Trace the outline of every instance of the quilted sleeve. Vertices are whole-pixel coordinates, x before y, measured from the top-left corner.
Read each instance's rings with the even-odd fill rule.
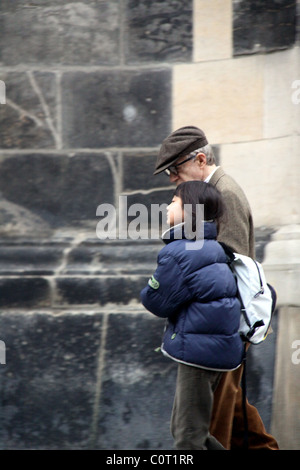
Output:
[[[172,255],[168,254],[158,257],[158,264],[154,275],[149,279],[148,284],[141,292],[141,300],[146,309],[157,316],[166,318],[177,312],[179,308],[191,299],[191,295],[185,281],[183,273],[180,267]]]

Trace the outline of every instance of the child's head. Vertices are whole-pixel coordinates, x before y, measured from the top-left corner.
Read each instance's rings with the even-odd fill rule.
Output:
[[[184,206],[187,205],[191,210],[193,231],[196,226],[197,204],[202,204],[204,207],[204,220],[209,221],[213,220],[217,223],[224,214],[224,205],[222,197],[219,191],[215,187],[208,183],[201,181],[188,181],[178,185],[176,189],[171,203],[168,207],[168,223],[172,226],[184,221]]]

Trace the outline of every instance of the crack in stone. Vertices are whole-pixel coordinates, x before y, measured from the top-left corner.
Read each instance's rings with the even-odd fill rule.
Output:
[[[34,75],[31,71],[27,71],[27,75],[29,79],[29,81],[39,100],[45,115],[45,119],[49,129],[54,139],[57,148],[60,148],[60,140],[59,135],[56,130],[51,117],[49,108],[45,100],[42,92],[35,79]]]

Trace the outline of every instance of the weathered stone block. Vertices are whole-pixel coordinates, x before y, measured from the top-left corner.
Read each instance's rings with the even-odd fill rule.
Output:
[[[203,0],[194,0],[194,30],[194,43],[193,60],[196,62],[210,60],[218,60],[232,57],[232,0]]]
[[[157,190],[152,191],[148,194],[144,194],[143,192],[132,194],[129,193],[127,201],[129,206],[136,203],[143,204],[146,208],[148,212],[149,216],[149,220],[150,222],[151,206],[153,204],[159,205],[164,204],[170,204],[176,186],[168,184],[167,188],[157,188]]]
[[[164,61],[172,62],[177,61],[190,61],[192,53],[193,29],[193,2],[190,0],[177,1],[171,0],[163,1],[155,0],[150,2],[146,0],[127,0],[125,11],[125,58],[127,63],[153,62]]]
[[[299,146],[300,136],[292,136],[275,139],[267,139],[258,141],[225,145],[221,147],[221,160],[225,170],[239,183],[246,193],[253,211],[255,226],[275,226],[300,222],[299,205],[300,171]],[[284,153],[286,165],[281,168],[280,161]],[[260,172],[256,171],[256,165],[260,165]],[[288,186],[288,197],[286,183]]]
[[[269,0],[265,1],[259,0],[254,1],[241,0],[233,2],[234,20],[233,29],[234,55],[249,53],[264,52],[289,47],[294,44],[296,36],[296,2],[291,0]]]
[[[263,56],[255,56],[239,58],[235,60],[225,60],[201,62],[196,64],[173,65],[173,129],[190,124],[195,125],[204,130],[210,143],[215,144],[257,140],[263,138],[263,116],[264,79]],[[207,110],[204,117],[203,109]]]
[[[83,313],[74,314],[67,312],[57,315],[45,312],[41,313],[35,312],[28,314],[2,311],[0,316],[1,328],[1,338],[6,344],[6,364],[0,366],[1,414],[0,439],[0,447],[6,449],[77,449],[88,448],[89,443],[97,376],[97,368],[98,350],[101,344],[102,315],[98,312],[92,315]]]
[[[22,149],[31,148],[54,148],[59,146],[60,140],[57,129],[58,125],[56,112],[57,98],[57,85],[55,73],[26,71],[26,73],[19,73],[15,72],[1,73],[1,78],[4,82],[6,87],[6,105],[0,105],[0,124],[1,128],[0,137],[0,148],[18,148]]]
[[[128,219],[128,232],[131,238],[140,236],[142,238],[156,240],[160,240],[162,232],[168,228],[166,221],[167,214],[166,209],[167,205],[171,203],[175,187],[170,185],[170,189],[159,189],[144,195],[142,192],[128,195],[127,200],[128,207],[131,207],[131,215]]]
[[[60,275],[106,275],[108,276],[144,274],[149,275],[155,266],[157,254],[160,247],[160,242],[153,242],[146,240],[131,241],[130,239],[121,241],[117,239],[111,240],[90,239],[83,242],[70,248],[63,267],[60,271]]]
[[[6,364],[0,364],[1,415],[0,444],[1,449],[39,449],[43,450],[84,449],[151,449],[162,450],[174,448],[169,428],[176,378],[177,364],[154,350],[161,344],[165,320],[157,318],[139,306],[111,308],[107,311],[59,311],[55,314],[49,311],[14,312],[2,310],[0,317],[1,329],[1,340],[6,344]],[[254,404],[270,392],[270,371],[260,367],[255,356],[252,360],[249,356],[249,371],[254,374],[255,381],[248,381],[249,397]],[[265,400],[261,404],[266,415]],[[260,351],[265,351],[266,341]],[[264,365],[270,366],[272,360]]]
[[[63,139],[64,145],[68,148],[127,147],[153,147],[161,143],[162,139],[168,134],[171,112],[170,106],[171,90],[171,72],[166,69],[137,70],[109,70],[100,72],[82,73],[65,73],[62,79],[62,105]]]
[[[129,274],[128,276],[122,275],[117,276],[93,277],[72,277],[56,278],[55,282],[57,287],[57,294],[55,302],[57,306],[80,305],[104,305],[109,303],[126,305],[133,301],[140,302],[140,292],[147,283],[148,277],[144,275],[138,276]]]
[[[6,199],[0,199],[0,234],[2,239],[5,240],[14,238],[34,237],[47,237],[51,236],[52,230],[49,223],[47,223],[45,219],[41,217],[29,210],[18,204],[10,202]]]
[[[293,88],[300,76],[300,64],[299,49],[293,47],[293,49],[265,55],[264,74],[265,89],[264,94],[264,138],[271,139],[287,136],[293,134],[299,134],[300,128],[299,84],[297,88]]]
[[[2,197],[31,211],[41,217],[52,227],[88,225],[89,221],[92,229],[96,229],[96,210],[98,205],[102,203],[114,203],[114,181],[109,162],[105,154],[93,154],[81,153],[79,154],[40,154],[18,155],[3,157],[0,162],[0,182]]]
[[[173,449],[173,444],[169,426],[175,388],[177,366],[174,362],[163,357],[161,353],[154,352],[156,348],[160,346],[164,327],[164,320],[154,317],[151,313],[138,313],[129,316],[123,313],[110,315],[106,345],[106,361],[103,373],[103,380],[98,423],[98,434],[95,441],[95,447],[101,449]]]
[[[135,153],[134,151],[130,152],[124,152],[123,159],[123,185],[122,189],[124,193],[132,191],[145,190],[169,186],[169,179],[166,174],[153,175],[155,168],[155,163],[157,158],[158,150],[147,153],[143,152]]]
[[[0,287],[1,291],[0,306],[11,308],[15,307],[24,308],[30,308],[35,306],[40,307],[48,307],[51,303],[51,289],[47,280],[40,277],[27,277],[29,278],[21,277],[5,277],[0,280]]]
[[[30,246],[24,239],[19,241],[19,244],[6,243],[2,240],[0,244],[0,272],[1,276],[8,275],[45,275],[53,274],[56,270],[61,265],[63,257],[64,246],[53,246],[45,244],[46,245],[31,244]]]
[[[1,25],[0,52],[0,63],[5,65],[34,64],[63,64],[67,65],[84,64],[116,64],[119,60],[119,4],[118,0],[102,1],[68,1],[53,1],[32,2],[26,4],[22,1],[12,2],[5,1],[1,3],[0,17]]]

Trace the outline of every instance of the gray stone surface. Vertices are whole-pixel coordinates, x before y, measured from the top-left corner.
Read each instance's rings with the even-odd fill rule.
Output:
[[[2,240],[0,244],[0,284],[2,292],[0,303],[1,307],[20,308],[50,307],[54,309],[85,306],[96,307],[112,304],[121,306],[129,304],[133,301],[139,303],[139,295],[156,266],[156,257],[162,242],[139,241],[127,240],[121,241],[117,240],[111,241],[107,240],[66,238],[30,239],[18,238]]]
[[[22,313],[2,311],[0,316],[1,328],[1,337],[6,346],[6,364],[0,367],[1,422],[0,429],[0,448],[5,449],[78,449],[87,448],[90,437],[90,428],[92,420],[97,378],[97,362],[101,336],[102,315],[98,313],[93,315],[65,313],[56,316],[51,313],[43,312]]]
[[[62,103],[63,141],[65,148],[148,147],[158,146],[170,130],[171,94],[171,74],[169,69],[160,69],[120,71],[114,70],[86,73],[65,73],[62,79]]]
[[[102,1],[49,1],[39,2],[19,1],[13,2],[5,1],[1,2],[0,17],[1,30],[0,41],[0,63],[5,65],[26,64],[64,64],[68,65],[113,64],[119,62],[119,4],[118,0]]]
[[[43,237],[49,237],[52,233],[50,225],[41,217],[34,213],[30,210],[26,209],[21,205],[13,203],[3,198],[0,192],[0,235],[3,240],[22,236],[24,237],[39,233]]]
[[[62,306],[66,308],[70,305],[72,306],[91,305],[101,306],[111,303],[122,305],[128,304],[134,300],[139,301],[140,297],[139,292],[147,284],[147,276],[135,276],[131,277],[130,274],[126,276],[121,276],[89,277],[84,278],[80,277],[65,277],[56,279],[56,287],[57,297],[56,302],[57,306]]]
[[[133,305],[127,308],[105,308],[100,311],[76,310],[53,311],[33,310],[29,315],[26,311],[2,310],[0,317],[1,337],[6,346],[6,365],[0,365],[1,417],[0,434],[0,448],[11,449],[172,449],[173,445],[169,427],[176,377],[176,364],[155,350],[160,344],[165,321],[157,318]],[[256,404],[268,430],[270,421],[270,403],[272,396],[272,364],[260,357],[273,357],[270,351],[274,346],[275,336],[266,344],[251,348],[248,357],[248,395],[250,403]]]
[[[48,282],[46,279],[39,277],[31,277],[25,278],[21,276],[19,277],[5,277],[0,279],[0,285],[1,293],[0,306],[8,308],[33,308],[34,306],[47,307],[51,306],[51,290]]]
[[[154,350],[160,343],[163,327],[162,321],[142,312],[137,307],[136,312],[111,313],[82,311],[78,312],[66,311],[55,314],[46,311],[33,311],[30,315],[14,312],[0,312],[2,338],[6,346],[6,364],[0,366],[1,416],[0,435],[0,447],[8,449],[172,449],[169,428],[169,422],[174,390],[176,366]],[[108,314],[108,320],[104,325],[104,318]],[[100,363],[105,357],[105,364]]]
[[[4,149],[19,148],[17,149],[36,148],[54,148],[58,145],[56,104],[57,106],[56,97],[57,89],[56,74],[47,72],[38,72],[29,71],[25,72],[11,72],[1,73],[1,79],[5,82],[6,88],[6,106],[0,106],[0,148]]]
[[[150,2],[146,0],[126,0],[125,5],[125,57],[127,63],[151,62],[166,61],[170,62],[181,61],[190,61],[192,56],[193,24],[193,2],[190,0],[171,0],[163,1],[155,0]]]
[[[97,447],[103,449],[111,448],[116,449],[173,449],[173,444],[169,429],[171,412],[175,388],[176,372],[176,363],[163,357],[161,353],[153,351],[160,346],[164,325],[164,320],[153,317],[150,313],[129,316],[120,314],[109,316],[106,349],[106,362],[103,374],[102,394],[98,425],[99,433],[95,442]]]
[[[125,192],[137,191],[142,189],[147,190],[161,187],[165,187],[170,185],[168,176],[165,174],[161,174],[153,176],[155,162],[157,157],[157,151],[147,152],[135,152],[133,150],[130,152],[124,152],[123,157],[123,191]]]
[[[246,0],[233,1],[233,37],[234,51],[235,55],[271,51],[290,47],[295,44],[296,36],[296,2],[291,0],[256,0],[250,2]]]
[[[84,222],[92,221],[93,229],[96,228],[96,210],[98,205],[102,203],[114,203],[114,181],[109,162],[104,153],[90,154],[83,153],[61,154],[39,154],[35,153],[26,155],[19,154],[9,155],[2,154],[0,161],[0,185],[4,205],[5,201],[19,205],[44,220],[51,227],[70,226],[76,227]]]

